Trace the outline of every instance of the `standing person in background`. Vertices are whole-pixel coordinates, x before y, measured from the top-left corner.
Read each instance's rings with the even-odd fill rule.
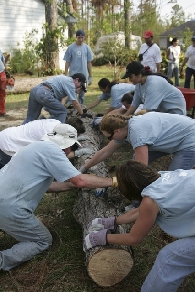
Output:
[[[146,30],[143,37],[145,40],[145,44],[142,44],[140,48],[138,58],[142,65],[145,66],[149,66],[152,72],[160,72],[160,65],[162,61],[162,58],[159,46],[157,44],[153,43],[153,37],[154,35],[152,31],[150,30]]]
[[[186,53],[185,52],[185,57],[182,65],[180,69],[181,72],[186,63],[187,63],[187,66],[185,72],[185,79],[184,88],[190,88],[190,83],[192,75],[193,75],[194,81],[194,90],[195,88],[195,35],[191,37],[192,45],[188,47]]]
[[[171,46],[168,47],[167,54],[166,54],[168,61],[168,71],[167,75],[169,79],[171,79],[173,75],[175,79],[175,86],[179,86],[179,59],[181,51],[179,44],[178,46],[179,41],[176,37],[174,38],[173,38],[171,42]]]
[[[4,56],[1,51],[0,49],[0,117],[1,117],[5,116],[6,112],[5,105],[6,89],[6,81],[5,64],[5,60]]]
[[[102,78],[98,83],[99,88],[102,92],[102,93],[98,98],[97,100],[87,107],[87,110],[96,107],[102,100],[106,100],[107,101],[110,97],[111,99],[111,101],[110,106],[107,111],[106,113],[107,113],[115,109],[118,109],[122,107],[121,99],[125,93],[127,93],[132,91],[136,88],[135,87],[133,84],[125,83],[119,83],[116,81],[115,80],[111,82],[106,78]]]
[[[88,81],[88,85],[92,85],[92,64],[93,56],[91,48],[86,44],[84,42],[85,37],[85,33],[82,29],[78,29],[76,33],[76,42],[70,45],[67,49],[64,56],[65,64],[65,75],[68,75],[68,69],[69,71],[69,76],[73,75],[78,72],[83,73]],[[84,92],[80,92],[82,93],[79,93],[78,100],[80,104],[84,104]]]

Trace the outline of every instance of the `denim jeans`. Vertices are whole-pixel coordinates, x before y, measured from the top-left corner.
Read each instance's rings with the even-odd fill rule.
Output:
[[[82,91],[81,92],[78,96],[78,100],[80,104],[84,104],[84,97],[85,93],[86,92]]]
[[[168,71],[167,75],[169,79],[170,78],[171,80],[172,76],[174,76],[175,80],[175,86],[179,86],[179,64],[177,63],[172,63],[168,62]]]
[[[187,170],[188,169],[192,169],[195,165],[195,151],[189,150],[183,150],[181,151],[180,151],[173,153],[173,157],[172,161],[169,166],[168,170],[171,171],[173,171],[177,169],[183,169]],[[162,157],[163,156],[167,156],[168,154],[163,152],[153,151],[149,151],[149,163],[153,161],[158,158]]]
[[[52,237],[50,233],[46,227],[40,222],[32,212],[24,208],[14,205],[11,206],[5,205],[0,209],[0,229],[4,230],[8,234],[16,239],[19,243],[15,244],[12,248],[1,251],[0,254],[1,261],[0,262],[0,270],[2,269],[6,271],[20,264],[21,263],[31,259],[34,256],[42,252],[47,249],[52,243]]]
[[[195,272],[195,236],[189,237],[177,240],[167,245],[160,251],[152,268],[141,288],[141,292],[176,292],[186,276],[190,274]]]
[[[0,149],[0,169],[3,167],[10,161],[11,157],[12,156],[10,156],[5,153]]]
[[[185,72],[186,74],[185,79],[184,88],[190,88],[190,84],[191,78],[193,75],[194,83],[194,90],[195,88],[195,70],[191,68],[187,67]]]
[[[66,118],[67,114],[67,110],[65,106],[57,99],[55,97],[53,91],[47,88],[42,84],[39,84],[32,89],[30,93],[28,105],[27,116],[25,120],[24,119],[23,124],[25,124],[31,121],[36,120],[39,118],[42,108],[44,107],[46,111],[48,111],[52,117],[53,118],[58,120],[62,123],[65,123]]]

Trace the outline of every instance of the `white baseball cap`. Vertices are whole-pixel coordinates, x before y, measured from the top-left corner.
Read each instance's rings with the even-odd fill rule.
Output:
[[[77,140],[77,132],[75,128],[70,125],[66,124],[59,124],[54,127],[53,132],[45,134],[42,138],[41,140],[46,141],[51,141],[60,146],[61,149],[65,149],[75,144],[76,142],[80,147],[81,145]]]

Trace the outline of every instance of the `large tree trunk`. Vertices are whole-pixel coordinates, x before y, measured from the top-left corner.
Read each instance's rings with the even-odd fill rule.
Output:
[[[133,260],[131,248],[124,246],[113,246],[110,245],[106,246],[98,246],[86,252],[86,264],[89,275],[99,286],[106,287],[111,286],[118,283],[126,277],[131,270],[133,265]],[[108,188],[106,195],[97,197],[95,195],[94,190],[84,189],[78,191],[78,195],[75,203],[73,212],[76,219],[82,227],[83,231],[83,237],[87,236],[87,226],[92,219],[99,217],[106,217],[117,216],[125,212],[125,201],[114,188]],[[80,141],[83,147],[91,148],[95,154],[100,148],[103,141],[103,136],[99,130],[92,129],[91,125],[92,119],[87,118],[83,120],[86,127],[86,133],[80,136],[84,138]],[[108,172],[105,166],[104,162],[102,162],[90,169],[89,173],[104,177],[108,176]],[[84,164],[86,160],[90,159],[90,155],[84,155],[74,161],[74,165],[79,169]],[[129,225],[120,225],[117,229],[116,233],[125,233],[129,231]],[[69,115],[73,115],[74,109],[73,112],[70,111]]]
[[[51,70],[51,74],[53,74],[54,69],[57,68],[59,69],[59,57],[58,42],[58,38],[55,34],[54,32],[58,25],[57,20],[58,22],[58,19],[57,0],[47,0],[45,3],[45,7],[46,21],[48,24],[48,28],[46,25],[46,40],[47,60],[47,64]]]

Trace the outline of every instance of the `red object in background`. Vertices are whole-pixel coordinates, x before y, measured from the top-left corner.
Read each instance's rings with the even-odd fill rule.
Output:
[[[186,101],[186,109],[188,110],[192,109],[192,114],[190,115],[193,119],[194,118],[195,108],[195,89],[191,89],[187,88],[177,87],[182,93],[183,94]]]

